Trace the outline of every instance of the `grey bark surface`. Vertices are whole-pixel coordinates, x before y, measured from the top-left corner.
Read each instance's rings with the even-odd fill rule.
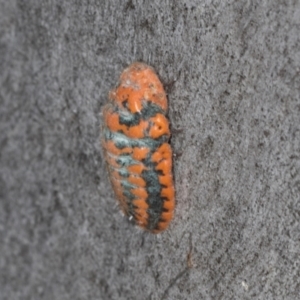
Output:
[[[0,0],[0,279],[0,299],[264,299],[299,299],[300,291],[300,1],[225,1],[203,0],[169,1],[111,0],[100,1]],[[119,212],[107,175],[100,146],[101,107],[107,100],[108,93],[117,83],[121,71],[133,61],[142,61],[155,68],[167,90],[172,134],[171,144],[175,152],[174,169],[177,202],[174,219],[167,231],[157,236],[133,227]]]

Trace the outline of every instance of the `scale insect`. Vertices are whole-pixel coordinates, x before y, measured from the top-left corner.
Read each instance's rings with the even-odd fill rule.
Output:
[[[158,233],[166,229],[173,217],[175,202],[175,193],[172,170],[172,150],[169,143],[170,135],[169,122],[166,116],[168,106],[167,99],[163,86],[155,72],[151,67],[137,61],[124,70],[120,77],[120,82],[117,88],[109,93],[108,103],[104,106],[102,112],[104,123],[102,130],[102,144],[107,165],[108,173],[117,199],[123,212],[139,226],[153,233]]]

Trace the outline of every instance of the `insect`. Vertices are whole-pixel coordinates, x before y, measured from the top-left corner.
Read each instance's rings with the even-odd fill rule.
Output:
[[[168,104],[166,95],[162,84],[153,69],[144,63],[136,62],[124,70],[120,77],[120,82],[117,88],[109,93],[109,100],[102,110],[104,125],[102,129],[102,142],[109,175],[116,197],[124,214],[134,221],[139,226],[153,233],[159,233],[167,228],[172,218],[175,204],[175,194],[172,171],[172,150],[169,143],[170,135],[169,122],[166,116]]]

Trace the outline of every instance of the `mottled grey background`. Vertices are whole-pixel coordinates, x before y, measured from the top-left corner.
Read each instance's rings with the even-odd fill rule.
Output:
[[[208,299],[299,299],[300,289],[300,22],[300,3],[296,0],[248,1],[218,0],[152,1],[132,0],[73,1],[37,0],[0,0],[0,152],[0,299]],[[100,109],[124,67],[136,60],[148,63],[155,68],[166,87],[169,99],[169,114],[173,131],[171,143],[175,152],[174,169],[177,194],[175,217],[168,231],[160,235],[151,235],[132,226],[119,212],[107,176],[99,143]]]

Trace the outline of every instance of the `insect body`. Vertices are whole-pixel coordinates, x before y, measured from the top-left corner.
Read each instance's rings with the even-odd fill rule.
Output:
[[[167,107],[167,99],[163,86],[152,68],[142,63],[133,63],[121,74],[119,87],[109,93],[109,100],[103,109],[104,126],[102,133],[102,141],[110,179],[117,199],[124,213],[132,219],[140,226],[154,234],[166,229],[173,216],[173,212],[175,204],[172,170],[172,150],[168,142],[170,137],[169,122],[166,117]]]

